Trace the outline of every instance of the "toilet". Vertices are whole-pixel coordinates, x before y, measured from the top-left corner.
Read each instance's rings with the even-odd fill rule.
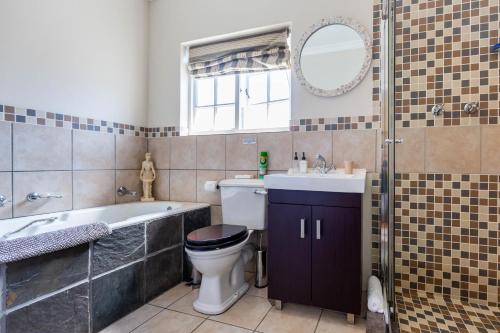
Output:
[[[244,277],[244,266],[252,259],[255,249],[248,241],[254,231],[266,230],[267,224],[266,215],[267,193],[264,189],[263,179],[227,179],[219,183],[221,193],[223,224],[206,227],[196,230],[188,234],[185,249],[193,265],[202,275],[202,279],[198,299],[192,304],[195,310],[202,313],[212,315],[223,313],[229,308],[248,290],[249,286]]]

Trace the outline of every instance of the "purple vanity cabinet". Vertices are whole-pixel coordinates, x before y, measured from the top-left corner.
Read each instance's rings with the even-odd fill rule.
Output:
[[[360,314],[362,293],[361,268],[361,218],[362,194],[275,190],[269,190],[268,229],[269,233],[268,256],[269,285],[268,292],[269,298],[281,301],[312,305],[352,314]]]

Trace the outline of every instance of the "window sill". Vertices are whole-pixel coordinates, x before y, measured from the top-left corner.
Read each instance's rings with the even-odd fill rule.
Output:
[[[252,129],[242,129],[238,130],[218,131],[214,131],[194,132],[190,132],[186,135],[191,136],[197,136],[216,135],[239,134],[252,134],[265,133],[282,132],[286,132],[290,131],[289,127],[282,127],[278,128],[274,128]]]

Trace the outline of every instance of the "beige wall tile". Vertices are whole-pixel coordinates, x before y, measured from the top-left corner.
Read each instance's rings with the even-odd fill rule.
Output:
[[[14,208],[14,217],[33,215],[68,210],[72,210],[72,202],[71,171],[44,171],[40,172],[15,172],[13,176]],[[42,194],[49,193],[63,195],[63,198],[42,199],[32,202],[26,201],[26,195],[32,192],[38,192]]]
[[[395,137],[403,139],[403,143],[395,145],[395,154],[396,172],[425,172],[425,128],[397,128]]]
[[[308,167],[312,167],[317,154],[321,154],[325,158],[328,163],[332,163],[332,135],[330,131],[326,131],[322,132],[293,132],[293,152],[297,152],[300,160],[302,156],[302,152],[305,152],[308,163]]]
[[[500,126],[482,126],[481,129],[481,173],[500,174]]]
[[[0,219],[5,219],[13,217],[12,216],[12,172],[0,172],[0,194],[6,197],[9,202],[2,207],[0,207]]]
[[[426,165],[426,172],[432,172],[461,173],[480,173],[480,160],[481,156],[480,149],[480,126],[465,126],[463,127],[452,127],[430,128],[426,128],[426,143],[425,147]]]
[[[147,139],[142,137],[129,136],[123,135],[116,135],[116,169],[140,169],[142,162],[145,158],[145,154],[147,151]]]
[[[127,195],[123,196],[118,195],[115,189],[116,203],[124,203],[129,202],[140,201],[143,192],[142,189],[142,183],[139,177],[140,170],[116,170],[116,181],[115,186],[117,190],[121,186],[127,187],[126,188],[131,191],[137,192],[136,196]]]
[[[186,169],[196,169],[196,136],[184,136],[182,137],[171,137],[170,162],[170,168],[173,169],[183,170]]]
[[[158,200],[166,201],[170,200],[170,171],[168,170],[156,170],[156,173],[157,177],[153,184],[153,195],[157,201]]]
[[[333,139],[333,162],[337,168],[344,168],[344,161],[349,160],[354,161],[354,167],[367,169],[367,171],[375,171],[376,145],[376,138],[377,134],[376,130],[352,130],[348,131],[334,131],[332,135]]]
[[[148,140],[148,152],[152,153],[152,157],[155,167],[158,169],[170,169],[170,138],[152,138]]]
[[[257,135],[253,134],[235,134],[226,136],[226,169],[231,170],[257,170],[258,166],[258,160],[257,143],[253,144],[243,144],[244,140],[257,141]]]
[[[73,174],[73,203],[74,209],[79,209],[102,206],[114,204],[115,202],[115,193],[116,189],[115,182],[115,170],[98,170],[96,171],[75,171]]]
[[[197,156],[196,161],[197,165],[197,169],[212,170],[224,170],[226,162],[226,140],[224,135],[209,135],[205,136],[197,136],[197,145],[196,152]]]
[[[222,207],[220,206],[211,205],[210,207],[211,213],[211,225],[223,224],[222,223],[223,219],[222,218]]]
[[[115,136],[111,134],[94,133],[94,132],[78,130],[73,130],[73,169],[78,170],[115,169]]]
[[[208,204],[221,205],[220,191],[214,192],[209,192],[205,191],[204,186],[205,182],[213,180],[218,181],[225,179],[225,171],[205,170],[197,170],[197,202],[210,203]]]
[[[67,129],[42,126],[29,125],[17,123],[13,125],[13,148],[14,171],[32,171],[55,170],[71,170],[72,164],[71,130]]]
[[[196,202],[196,170],[170,170],[170,200],[177,201]]]
[[[258,134],[258,152],[267,151],[269,155],[268,160],[269,170],[288,170],[291,166],[291,162],[293,158],[292,147],[292,132],[278,132],[276,133],[262,133]]]
[[[0,157],[1,155],[0,162],[0,171],[12,171],[12,138],[11,123],[5,122],[0,122]]]
[[[238,175],[250,175],[254,177],[252,178],[257,178],[258,174],[258,172],[254,170],[238,170],[240,171],[228,170],[230,171],[226,171],[226,179],[232,179],[236,177]]]

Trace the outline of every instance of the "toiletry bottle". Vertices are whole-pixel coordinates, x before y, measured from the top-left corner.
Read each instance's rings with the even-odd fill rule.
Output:
[[[265,151],[264,151],[260,153],[259,160],[259,179],[265,178],[264,177],[265,174],[266,176],[268,165],[268,153]]]
[[[300,160],[299,167],[299,172],[303,174],[307,173],[307,161],[305,156],[305,152],[303,152],[301,162]]]
[[[299,172],[299,161],[298,154],[296,151],[293,158],[292,169],[294,174],[300,173]]]

